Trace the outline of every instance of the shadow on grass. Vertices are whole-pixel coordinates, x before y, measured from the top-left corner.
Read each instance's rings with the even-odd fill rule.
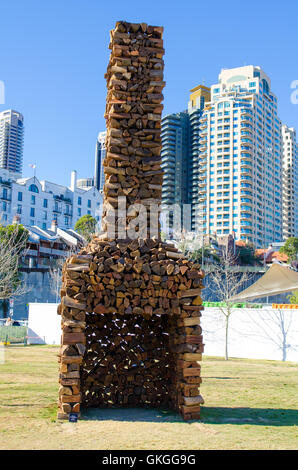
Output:
[[[201,419],[199,422],[205,424],[224,424],[247,425],[274,426],[291,426],[298,425],[298,410],[286,409],[239,408],[209,407],[201,407]],[[112,409],[86,408],[82,410],[81,419],[89,421],[90,420],[106,421],[139,422],[174,423],[191,423],[192,421],[185,422],[177,413],[171,410],[162,410],[146,408],[118,408]]]
[[[291,426],[298,425],[298,410],[289,409],[257,408],[244,408],[207,407],[201,407],[201,422],[207,424],[227,424],[248,425],[246,424],[265,426]]]
[[[152,422],[161,423],[170,422],[183,423],[182,419],[175,411],[171,410],[163,410],[151,408],[86,408],[82,410],[81,415],[81,419],[85,420],[114,421],[139,422]]]
[[[203,380],[208,379],[226,380],[239,380],[242,378],[240,377],[227,377],[223,376],[225,377],[211,376],[202,376],[202,378]]]

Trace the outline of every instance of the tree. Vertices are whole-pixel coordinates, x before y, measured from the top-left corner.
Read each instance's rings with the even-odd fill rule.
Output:
[[[195,232],[187,231],[182,231],[182,232],[175,234],[177,239],[179,239],[178,245],[178,249],[189,259],[197,263],[203,264],[206,260],[219,261],[219,258],[214,250],[209,246],[202,246],[203,240],[201,235]]]
[[[62,286],[62,271],[65,261],[77,252],[76,251],[75,249],[70,249],[65,256],[55,259],[51,264],[51,265],[49,269],[49,274],[51,291],[55,294],[56,303],[58,303],[60,296],[60,290]]]
[[[9,298],[21,295],[26,292],[26,290],[19,273],[19,263],[20,257],[24,252],[28,239],[29,232],[21,225],[9,225],[5,227],[0,224],[0,299],[3,303],[4,309],[4,316],[6,316],[8,307],[8,300]]]
[[[188,231],[184,231],[184,230],[181,232],[177,231],[177,234],[175,231],[175,238],[180,241],[178,243],[178,248],[181,252],[187,256],[191,253],[195,253],[194,252],[202,247],[202,238],[199,236],[194,232]]]
[[[221,262],[215,265],[213,270],[209,272],[209,279],[212,284],[212,290],[221,304],[218,308],[221,314],[223,315],[225,324],[225,359],[228,360],[228,350],[229,328],[230,317],[232,313],[232,308],[235,303],[232,299],[238,292],[242,290],[246,282],[249,280],[250,276],[246,273],[239,273],[234,265],[236,261],[236,258],[232,252],[228,247],[223,247],[221,254]]]
[[[219,256],[212,250],[210,246],[204,246],[204,249],[203,247],[196,249],[191,253],[187,253],[189,259],[197,263],[207,262],[211,260],[217,262],[221,261],[220,260]]]
[[[289,260],[289,262],[297,259],[298,251],[298,237],[291,237],[287,239],[283,247],[280,248],[280,253],[286,254],[288,256]]]
[[[51,266],[49,270],[49,272],[51,291],[55,294],[55,298],[57,304],[58,303],[60,295],[60,291],[62,284],[62,270],[65,259],[63,258],[59,258],[55,263],[55,265]]]
[[[245,246],[241,246],[237,247],[237,251],[238,253],[237,258],[238,264],[245,265],[251,265],[260,264],[259,259],[255,256],[254,251],[254,246],[251,244],[246,244]]]
[[[74,229],[89,242],[92,238],[92,235],[94,235],[96,231],[97,226],[97,222],[95,218],[88,214],[87,214],[83,216],[76,222]]]
[[[287,296],[288,300],[289,298],[290,304],[298,304],[298,291],[294,291],[293,290],[292,295]]]

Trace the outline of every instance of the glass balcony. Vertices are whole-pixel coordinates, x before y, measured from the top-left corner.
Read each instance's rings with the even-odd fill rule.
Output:
[[[241,171],[240,178],[241,180],[245,179],[252,180],[252,171],[248,168],[243,168]]]
[[[241,116],[247,116],[249,117],[253,115],[253,113],[251,109],[247,108],[245,109],[241,109]]]
[[[241,151],[241,162],[247,161],[252,162],[253,160],[252,154],[244,152],[242,153]]]
[[[247,146],[245,146],[241,145],[241,155],[245,155],[245,151],[246,152],[250,154],[253,154],[253,151],[251,147]]]
[[[248,130],[249,132],[252,128],[252,125],[247,122],[243,122],[245,123],[241,123],[241,131]]]
[[[250,158],[245,159],[247,160],[241,160],[240,165],[241,170],[243,168],[247,168],[251,169],[252,165],[252,159]]]

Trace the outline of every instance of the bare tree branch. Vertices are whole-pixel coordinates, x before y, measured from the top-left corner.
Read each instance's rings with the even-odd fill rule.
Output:
[[[228,343],[229,319],[232,312],[232,308],[235,301],[230,300],[242,289],[246,282],[250,279],[250,275],[247,273],[238,273],[233,268],[237,262],[237,260],[233,252],[227,247],[223,247],[221,255],[221,263],[216,265],[216,267],[209,274],[209,278],[213,285],[212,289],[216,296],[223,305],[219,306],[219,310],[225,319],[225,359],[228,360]]]
[[[9,229],[1,227],[0,242],[0,300],[5,300],[10,298],[13,296],[19,296],[25,293],[29,289],[24,285],[19,272],[19,263],[20,257],[26,255],[26,244],[28,236],[28,232],[25,230],[20,232],[18,224],[14,226],[10,226]]]
[[[62,272],[63,266],[67,258],[71,257],[76,251],[75,249],[69,249],[66,256],[56,259],[54,263],[50,266],[49,272],[50,280],[51,291],[55,294],[56,299],[56,303],[58,303],[60,296],[60,291],[62,284]]]

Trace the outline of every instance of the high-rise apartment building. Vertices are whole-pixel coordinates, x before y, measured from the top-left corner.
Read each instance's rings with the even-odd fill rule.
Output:
[[[198,206],[198,200],[200,192],[200,186],[201,182],[200,177],[202,171],[204,171],[204,166],[200,167],[200,136],[206,136],[206,128],[200,129],[200,121],[206,103],[210,101],[210,88],[200,85],[191,90],[190,100],[188,104],[188,110],[190,126],[190,138],[189,161],[189,200],[191,204],[191,229],[194,231],[200,232],[201,228],[199,224],[200,218],[200,214]]]
[[[286,125],[282,125],[283,156],[283,191],[282,195],[283,203],[283,238],[286,239],[294,236],[298,237],[298,146],[296,140],[296,132],[294,128],[290,128]]]
[[[162,204],[169,205],[178,204],[180,205],[188,203],[189,159],[189,117],[186,111],[181,113],[167,115],[162,120],[162,129],[161,133],[162,143],[162,149],[161,154],[162,162],[161,166],[164,172],[162,195]]]
[[[164,172],[162,191],[162,211],[161,220],[162,230],[166,232],[179,229],[184,217],[186,216],[186,206],[189,202],[189,140],[190,131],[189,126],[189,117],[186,111],[181,113],[172,114],[165,116],[162,120],[161,136],[162,144],[161,156],[162,160],[161,168]]]
[[[5,169],[18,174],[22,174],[23,145],[24,130],[23,123],[23,115],[13,110],[7,110],[0,113],[0,168]]]
[[[99,190],[103,190],[105,179],[104,171],[103,167],[103,163],[106,153],[105,141],[106,137],[106,131],[104,131],[99,133],[97,138],[95,152],[95,168],[94,179],[95,187]]]
[[[271,89],[270,79],[259,66],[245,66],[237,68],[224,70],[219,74],[219,83],[211,87],[211,100],[206,106],[200,122],[200,174],[198,211],[202,215],[197,224],[202,224],[205,234],[212,233],[220,236],[234,232],[237,239],[244,239],[253,242],[256,247],[263,247],[282,240],[282,168],[281,123],[277,114],[277,100]]]
[[[163,205],[171,205],[178,204],[181,208],[181,214],[183,220],[183,207],[189,204],[190,214],[184,214],[184,221],[190,216],[190,225],[189,229],[195,229],[195,223],[197,202],[199,189],[199,182],[198,177],[199,173],[199,147],[200,119],[206,102],[210,101],[210,89],[201,85],[192,90],[188,107],[188,111],[167,115],[162,120],[162,149],[161,153],[162,161],[162,168],[164,172],[162,195],[162,201]]]

